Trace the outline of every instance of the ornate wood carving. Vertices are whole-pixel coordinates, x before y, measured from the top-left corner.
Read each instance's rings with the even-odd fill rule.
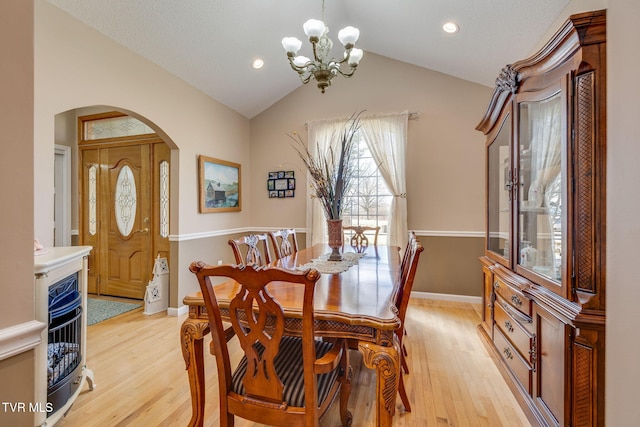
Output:
[[[594,160],[594,145],[595,125],[594,71],[576,77],[576,101],[576,128],[575,145],[576,167],[575,173],[576,233],[575,249],[576,253],[575,267],[576,281],[576,288],[583,291],[595,292],[594,265],[594,185],[595,178],[593,170]]]
[[[574,381],[574,421],[573,425],[578,426],[587,426],[593,424],[593,394],[592,392],[594,384],[592,383],[591,372],[593,372],[594,367],[593,363],[594,353],[593,349],[580,344],[574,344],[573,350],[574,354],[574,361],[576,377]]]
[[[504,67],[497,78],[495,83],[498,90],[507,91],[512,93],[516,93],[518,86],[518,72],[509,64]]]
[[[194,321],[188,318],[183,324],[181,328],[181,345],[184,361],[185,359],[185,369],[189,369],[192,358],[195,341],[201,341],[205,335],[209,332],[209,323],[206,321]]]
[[[397,391],[399,367],[399,355],[397,351],[391,351],[392,347],[384,347],[365,342],[359,342],[359,349],[362,353],[365,366],[372,369],[377,369],[377,394],[384,399],[384,407],[391,416],[395,413],[395,403]]]

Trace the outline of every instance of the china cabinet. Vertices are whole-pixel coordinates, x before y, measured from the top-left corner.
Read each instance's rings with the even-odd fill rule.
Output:
[[[505,67],[500,74],[487,112],[477,128],[486,135],[486,247],[481,262],[483,274],[483,318],[478,330],[485,339],[505,377],[532,422],[542,425],[581,426],[604,425],[605,305],[605,247],[606,69],[605,10],[572,15],[548,43],[536,55]]]

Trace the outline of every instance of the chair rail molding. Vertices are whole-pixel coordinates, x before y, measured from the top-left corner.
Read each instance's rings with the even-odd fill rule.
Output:
[[[4,360],[21,353],[34,349],[41,341],[41,333],[47,326],[44,322],[33,320],[8,327],[0,330],[0,361]]]

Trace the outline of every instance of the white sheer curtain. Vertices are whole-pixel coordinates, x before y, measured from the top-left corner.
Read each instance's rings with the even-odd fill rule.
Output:
[[[370,116],[360,115],[361,125],[360,129],[374,160],[378,165],[382,176],[393,197],[391,204],[388,228],[389,236],[388,244],[403,248],[406,242],[407,232],[406,178],[405,169],[406,149],[409,112],[402,113]],[[346,119],[308,122],[308,141],[310,152],[315,152],[317,143],[323,150],[336,140],[335,136],[343,130]],[[307,216],[308,227],[311,231],[311,239],[307,239],[308,244],[326,242],[327,236],[326,222],[322,210],[318,201],[313,196],[308,203]]]
[[[323,153],[333,144],[335,145],[334,149],[337,150],[338,137],[343,130],[346,120],[334,120],[326,120],[310,122],[307,125],[309,152],[315,154],[318,146]],[[307,228],[311,230],[311,236],[307,235],[307,243],[312,245],[318,243],[327,242],[328,237],[327,232],[326,220],[321,205],[312,193],[312,197],[308,200],[307,211]],[[314,191],[309,188],[308,191]]]
[[[542,192],[536,196],[536,205],[543,206],[545,193],[552,181],[559,175],[561,167],[561,125],[560,96],[558,95],[542,101],[528,104],[531,130],[532,174],[531,180],[533,189]]]
[[[562,150],[561,137],[561,99],[559,94],[540,102],[533,102],[528,105],[529,111],[529,123],[531,127],[531,169],[532,173],[529,200],[533,199],[537,207],[545,206],[548,210],[547,221],[539,221],[538,235],[547,234],[550,239],[538,239],[538,253],[542,255],[542,259],[538,259],[538,263],[548,267],[553,267],[554,242],[555,238],[553,230],[553,224],[561,213],[562,206],[557,203],[550,203],[553,199],[558,197],[560,178]],[[546,242],[545,247],[540,247]]]
[[[389,245],[404,248],[406,242],[408,230],[407,225],[406,181],[405,167],[408,119],[409,112],[380,116],[374,116],[363,118],[361,131],[374,160],[378,165],[379,170],[389,190],[393,195],[388,226]]]

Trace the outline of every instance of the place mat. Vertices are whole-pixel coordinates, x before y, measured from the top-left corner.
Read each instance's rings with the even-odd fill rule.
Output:
[[[308,263],[296,267],[297,270],[305,270],[312,267],[321,273],[332,274],[344,272],[354,265],[358,263],[359,259],[365,255],[364,253],[356,253],[348,252],[342,254],[342,261],[329,261],[328,258],[330,254],[324,254]]]

